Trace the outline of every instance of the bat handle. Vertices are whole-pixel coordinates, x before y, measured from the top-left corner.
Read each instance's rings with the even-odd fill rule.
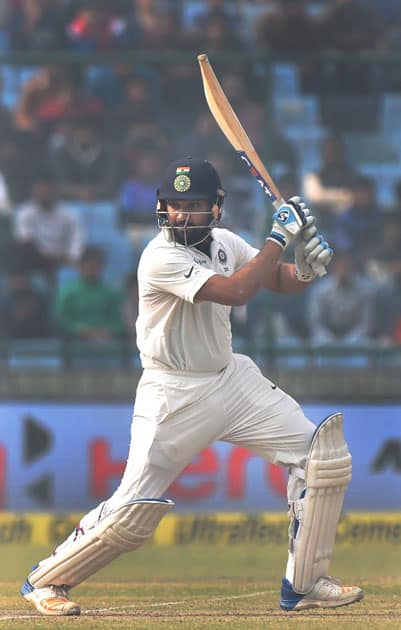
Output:
[[[315,274],[319,277],[323,277],[327,274],[327,270],[326,267],[319,263],[315,262],[311,266]],[[282,205],[286,203],[286,202],[283,197],[276,199],[273,203],[274,208],[277,209]]]

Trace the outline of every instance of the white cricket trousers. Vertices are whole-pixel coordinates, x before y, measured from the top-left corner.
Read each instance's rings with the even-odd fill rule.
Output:
[[[145,498],[163,498],[169,486],[184,468],[204,449],[213,442],[220,440],[244,447],[274,463],[291,468],[287,491],[289,502],[298,499],[304,488],[304,481],[299,472],[305,465],[315,427],[306,417],[298,404],[263,375],[251,359],[243,355],[235,354],[227,367],[219,373],[194,374],[145,370],[138,385],[131,432],[131,443],[125,471],[119,486],[111,497],[86,514],[80,521],[80,527],[84,530],[94,527],[101,517],[134,499]],[[285,577],[292,582],[294,569],[294,553],[290,550]],[[73,545],[77,539],[75,530],[56,550]]]
[[[162,372],[158,370],[144,370],[138,386],[131,432],[131,444],[125,471],[120,484],[113,495],[102,507],[102,513],[112,511],[133,498],[162,498],[170,485],[183,469],[206,447],[217,440],[225,441],[245,448],[275,464],[289,467],[304,468],[315,426],[304,414],[298,403],[264,376],[254,362],[247,356],[234,354],[231,363],[220,373],[197,374],[181,372]],[[288,486],[288,499],[297,499],[303,487],[291,474]]]

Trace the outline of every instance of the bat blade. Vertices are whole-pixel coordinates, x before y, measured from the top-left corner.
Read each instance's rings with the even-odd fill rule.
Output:
[[[215,74],[206,54],[200,54],[198,57],[206,100],[210,110],[221,130],[238,154],[246,163],[251,173],[257,180],[272,203],[276,208],[284,203],[282,196],[263,163],[253,145],[227,98]]]
[[[276,209],[285,203],[284,199],[259,156],[226,96],[218,80],[206,54],[199,54],[198,58],[206,100],[212,114],[221,130],[238,154],[245,162],[250,172],[256,179]],[[315,272],[320,278],[328,272],[323,265],[316,263],[312,265]]]

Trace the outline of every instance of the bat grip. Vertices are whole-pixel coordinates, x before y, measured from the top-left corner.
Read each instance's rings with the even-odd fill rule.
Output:
[[[327,270],[326,267],[319,263],[315,262],[316,263],[312,263],[311,267],[312,267],[314,273],[319,277],[323,277],[327,274]],[[282,204],[283,206],[286,202],[282,197],[275,200],[272,205],[273,205],[275,209],[278,209]]]

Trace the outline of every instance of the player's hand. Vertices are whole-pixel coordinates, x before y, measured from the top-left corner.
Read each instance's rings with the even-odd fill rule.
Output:
[[[308,225],[308,217],[310,217],[310,211],[300,197],[296,196],[291,198],[279,207],[273,214],[273,220],[272,229],[268,239],[273,240],[279,244],[285,249],[291,242],[299,236],[302,230],[306,228],[314,222],[314,218],[311,217]]]
[[[310,228],[306,228],[300,236],[299,241],[295,248],[295,257],[296,275],[298,279],[304,282],[311,282],[317,277],[323,277],[327,272],[327,268],[333,256],[333,250],[329,245],[322,234],[318,234],[316,226],[313,224]]]

